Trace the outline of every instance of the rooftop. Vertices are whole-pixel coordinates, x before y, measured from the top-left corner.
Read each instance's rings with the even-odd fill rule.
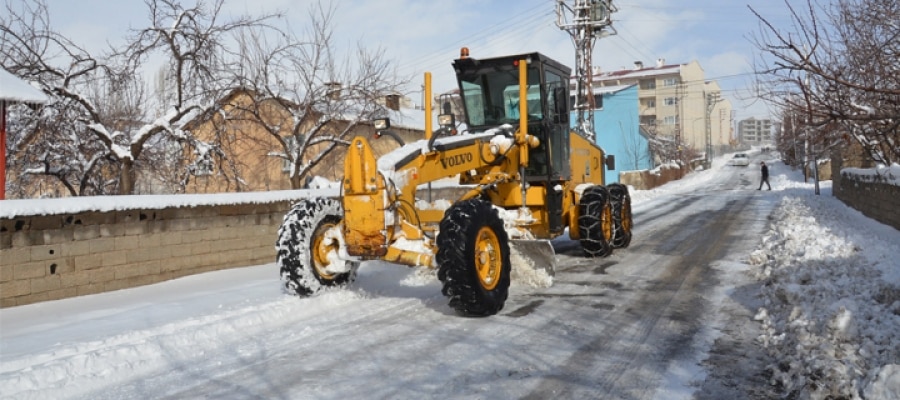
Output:
[[[593,80],[598,81],[618,79],[622,79],[637,78],[664,75],[677,74],[681,71],[682,64],[670,64],[668,65],[661,65],[654,67],[631,69],[624,69],[615,71],[605,72],[593,75]]]
[[[45,103],[48,99],[44,93],[25,81],[8,72],[4,69],[0,67],[0,100],[13,102],[36,103]]]
[[[612,86],[592,87],[592,92],[595,94],[614,94],[632,87],[636,86],[636,84],[630,84],[626,85],[616,85]]]

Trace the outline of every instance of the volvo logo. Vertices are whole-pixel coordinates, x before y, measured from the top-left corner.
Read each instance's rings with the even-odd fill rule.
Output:
[[[473,162],[473,155],[470,153],[466,153],[464,154],[460,154],[445,158],[441,158],[440,161],[442,164],[443,168],[458,166],[468,162]]]

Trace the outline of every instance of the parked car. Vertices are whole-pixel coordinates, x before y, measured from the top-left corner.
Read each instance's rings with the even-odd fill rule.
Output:
[[[736,153],[731,160],[729,160],[728,164],[734,166],[749,166],[750,162],[748,155],[745,153]]]

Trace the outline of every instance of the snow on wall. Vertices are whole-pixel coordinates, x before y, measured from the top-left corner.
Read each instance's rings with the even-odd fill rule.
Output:
[[[841,174],[859,181],[883,183],[896,186],[900,186],[900,165],[895,164],[889,167],[881,166],[883,167],[865,169],[857,168],[845,168],[841,169]]]
[[[9,219],[26,216],[70,214],[93,211],[100,212],[148,209],[178,208],[204,206],[247,204],[260,204],[284,201],[291,201],[310,196],[339,196],[339,188],[328,187],[315,190],[290,190],[259,192],[207,194],[157,195],[101,196],[38,199],[6,200],[0,201],[0,218]]]

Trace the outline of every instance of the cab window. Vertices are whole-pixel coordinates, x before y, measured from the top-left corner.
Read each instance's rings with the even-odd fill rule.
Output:
[[[508,69],[490,71],[460,77],[468,120],[471,126],[492,126],[517,122],[519,118],[519,82],[517,70]],[[543,118],[543,111],[541,105],[540,75],[537,67],[528,67],[527,99],[529,118],[538,119]]]

